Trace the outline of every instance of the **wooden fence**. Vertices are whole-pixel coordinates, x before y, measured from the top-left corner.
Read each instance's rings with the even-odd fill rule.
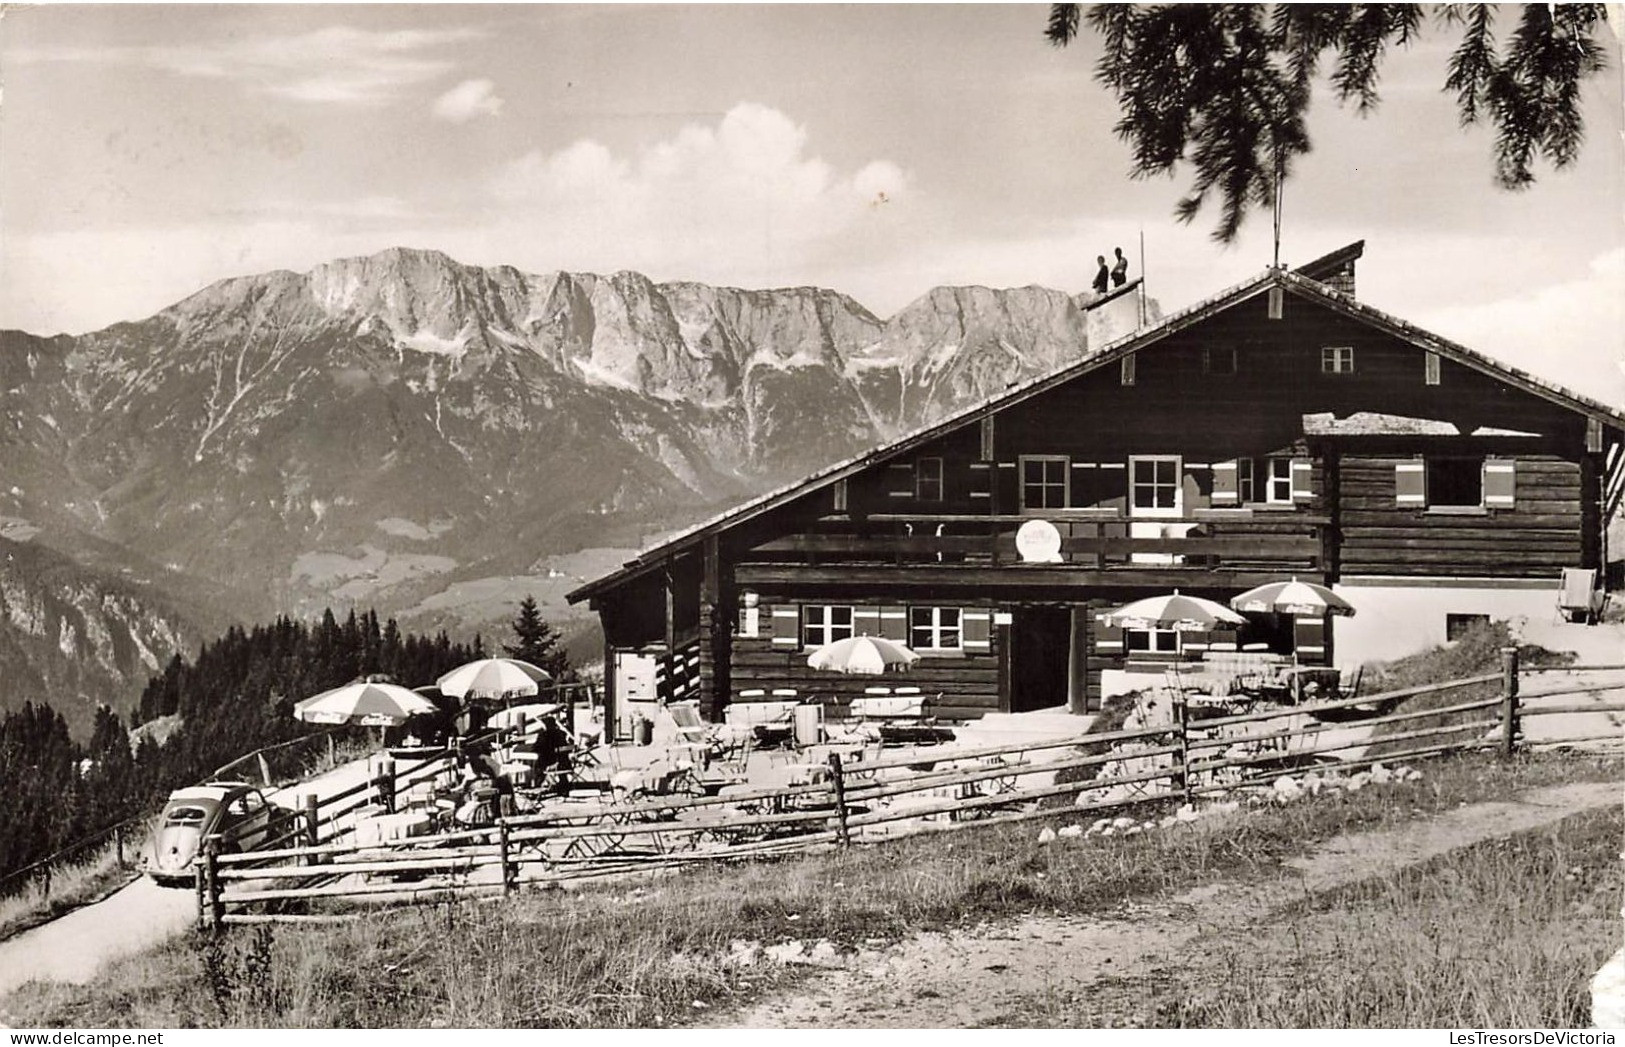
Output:
[[[321,801],[303,815],[304,826],[269,848],[233,855],[219,838],[209,840],[196,879],[200,927],[269,921],[332,920],[339,916],[308,911],[311,904],[334,899],[416,899],[481,892],[509,894],[524,884],[547,883],[708,861],[733,860],[851,845],[882,838],[900,822],[935,829],[1113,811],[1151,802],[1188,801],[1319,767],[1339,771],[1491,748],[1509,756],[1527,742],[1523,725],[1531,718],[1571,713],[1625,713],[1625,701],[1552,704],[1549,699],[1625,691],[1625,681],[1606,686],[1595,675],[1625,666],[1590,666],[1548,670],[1583,674],[1574,685],[1541,690],[1538,705],[1522,696],[1516,650],[1507,648],[1502,672],[1371,696],[1232,715],[1211,716],[1180,698],[1168,723],[1026,744],[914,750],[855,762],[835,751],[807,784],[773,788],[736,788],[719,795],[647,798],[631,802],[557,802],[552,809],[498,819],[495,825],[378,844],[343,840],[340,821],[380,790],[372,781]],[[1428,708],[1339,723],[1317,719],[1359,706],[1390,707],[1408,698],[1473,690],[1492,692]],[[1610,726],[1537,743],[1625,742],[1621,728]],[[396,792],[443,772],[444,760],[427,760],[402,772]]]

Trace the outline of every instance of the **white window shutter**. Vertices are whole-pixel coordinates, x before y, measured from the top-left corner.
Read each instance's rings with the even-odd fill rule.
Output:
[[[1395,473],[1396,504],[1401,507],[1424,507],[1426,502],[1425,485],[1425,462],[1419,459],[1396,462]]]
[[[1483,468],[1483,481],[1484,503],[1487,508],[1513,508],[1515,504],[1515,461],[1508,459],[1487,459]]]
[[[1312,477],[1312,459],[1299,457],[1291,459],[1290,474],[1291,495],[1294,502],[1299,502],[1311,500],[1313,496]]]
[[[800,612],[796,605],[789,606],[773,606],[768,620],[771,624],[771,635],[773,647],[800,648]]]
[[[964,609],[961,614],[962,630],[962,647],[968,653],[985,653],[991,651],[990,632],[991,614],[985,610]]]
[[[1238,466],[1235,460],[1214,463],[1212,467],[1213,477],[1211,500],[1214,505],[1233,505],[1239,503]]]

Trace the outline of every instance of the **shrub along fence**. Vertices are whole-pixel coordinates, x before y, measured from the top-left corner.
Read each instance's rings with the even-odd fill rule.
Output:
[[[1598,701],[1603,692],[1625,693],[1625,679],[1609,685],[1599,677],[1625,666],[1580,666],[1540,671],[1576,674],[1575,684],[1540,690],[1538,704],[1521,698],[1517,650],[1506,647],[1502,672],[1377,695],[1217,717],[1177,695],[1167,723],[1038,743],[904,752],[853,762],[854,753],[831,752],[826,765],[808,769],[808,783],[778,788],[737,788],[712,796],[658,797],[627,802],[563,800],[540,812],[499,818],[494,825],[380,843],[345,840],[342,818],[377,797],[388,806],[394,795],[446,771],[443,758],[401,769],[395,782],[368,781],[311,805],[301,828],[266,849],[233,854],[218,837],[208,841],[196,880],[200,927],[234,923],[344,919],[344,914],[310,912],[313,903],[347,899],[421,900],[465,893],[509,893],[524,886],[710,861],[734,860],[844,846],[882,838],[901,822],[936,829],[1054,817],[1064,812],[1111,812],[1150,802],[1187,801],[1317,768],[1339,772],[1457,752],[1492,749],[1509,756],[1525,743],[1526,720],[1549,715],[1625,713],[1625,700]],[[1605,716],[1574,736],[1541,737],[1533,744],[1622,743],[1622,731]],[[1338,714],[1363,706],[1389,709],[1403,700],[1439,696],[1448,704],[1349,721]],[[1592,696],[1588,703],[1551,704],[1564,697]]]

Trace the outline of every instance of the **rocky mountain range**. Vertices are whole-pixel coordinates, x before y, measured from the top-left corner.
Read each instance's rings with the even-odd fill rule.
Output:
[[[419,628],[500,622],[526,590],[559,616],[561,593],[661,533],[936,419],[961,405],[1068,362],[1135,327],[1139,304],[1132,293],[1107,301],[1040,288],[939,287],[883,321],[844,294],[813,287],[753,290],[651,281],[640,274],[528,273],[462,265],[439,252],[397,249],[296,272],[281,271],[221,281],[149,318],[78,336],[0,332],[0,535],[45,547],[96,572],[168,594],[195,619],[176,625],[175,638],[281,612],[370,604]]]

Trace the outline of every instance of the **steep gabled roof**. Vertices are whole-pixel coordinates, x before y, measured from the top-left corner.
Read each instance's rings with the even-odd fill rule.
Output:
[[[566,596],[574,604],[659,566],[666,558],[698,543],[706,536],[762,515],[815,490],[858,473],[880,461],[904,453],[1005,408],[1015,405],[1149,346],[1277,286],[1289,293],[1360,321],[1414,345],[1624,431],[1624,413],[1426,331],[1340,293],[1300,273],[1269,268],[1253,278],[1211,296],[1053,372],[1018,385],[877,448],[836,463],[804,479],[787,484],[682,531],[630,561],[615,572],[581,586]],[[1302,267],[1331,269],[1364,251],[1362,240]]]

